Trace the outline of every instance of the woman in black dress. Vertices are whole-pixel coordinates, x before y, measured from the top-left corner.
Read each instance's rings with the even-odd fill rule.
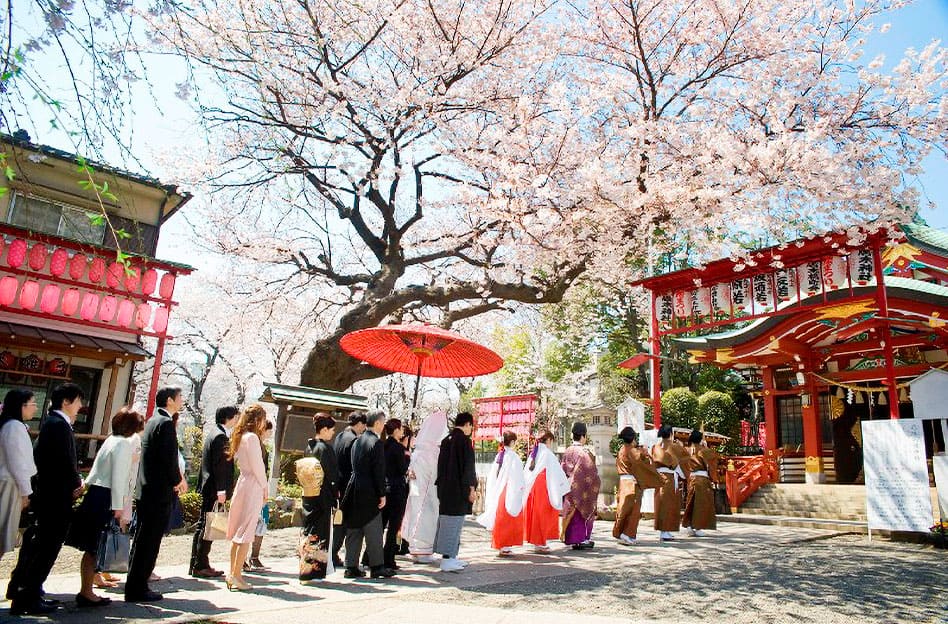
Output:
[[[314,416],[315,437],[308,442],[307,455],[318,459],[322,472],[322,482],[318,496],[303,496],[302,501],[303,523],[303,534],[300,549],[300,569],[299,580],[305,581],[325,578],[330,558],[330,534],[333,515],[338,499],[339,477],[337,461],[330,441],[334,434],[335,420],[326,413],[320,412]]]
[[[387,421],[384,427],[385,436],[384,451],[386,471],[386,503],[382,510],[383,529],[385,537],[384,546],[384,566],[393,570],[398,568],[394,558],[398,552],[398,537],[405,511],[408,497],[408,487],[407,476],[410,459],[402,442],[404,435],[404,429],[400,419],[392,418]]]

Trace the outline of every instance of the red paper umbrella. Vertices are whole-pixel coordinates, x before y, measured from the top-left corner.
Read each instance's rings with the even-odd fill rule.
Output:
[[[460,335],[437,327],[420,324],[389,325],[354,331],[342,337],[339,345],[348,354],[382,370],[412,374],[418,377],[454,378],[479,376],[495,372],[503,366],[503,359],[490,349],[467,339]],[[417,400],[418,384],[417,379],[413,407]]]

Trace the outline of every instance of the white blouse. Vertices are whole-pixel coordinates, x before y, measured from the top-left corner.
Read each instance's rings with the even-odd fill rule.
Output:
[[[37,473],[33,455],[33,446],[29,434],[27,425],[17,420],[11,420],[0,428],[0,480],[13,480],[16,484],[21,496],[29,496],[32,492],[30,478]]]
[[[133,493],[137,476],[133,468],[133,460],[135,448],[134,440],[130,437],[111,435],[104,441],[95,458],[92,468],[85,482],[88,486],[95,485],[111,489],[111,509],[116,510],[125,509],[127,500]]]

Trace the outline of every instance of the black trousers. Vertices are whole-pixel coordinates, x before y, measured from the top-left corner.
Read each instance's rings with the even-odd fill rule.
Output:
[[[126,596],[138,596],[148,590],[148,580],[153,572],[162,540],[170,518],[172,503],[171,499],[156,501],[144,496],[137,504],[137,526],[134,535],[130,555],[129,569],[126,582],[125,591]]]
[[[198,521],[193,539],[192,551],[189,568],[189,573],[192,574],[197,570],[202,570],[210,568],[209,555],[213,542],[202,539],[206,523],[206,514],[212,510],[217,502],[217,496],[216,492],[211,497],[202,492],[202,498],[201,513]]]
[[[356,528],[349,527],[346,532],[346,555],[345,564],[347,568],[352,569],[358,568],[363,545],[365,541],[367,565],[373,569],[383,565],[383,537],[381,514],[377,513],[366,525]]]
[[[332,555],[334,560],[339,558],[339,554],[346,540],[347,530],[345,526],[341,524],[333,524],[333,534]]]
[[[391,568],[395,565],[395,557],[399,550],[399,546],[397,540],[407,504],[407,491],[403,494],[391,494],[387,497],[385,506],[382,510],[383,529],[385,534],[384,543],[384,565]]]
[[[34,523],[26,529],[16,566],[12,573],[6,596],[13,601],[22,604],[32,604],[40,599],[43,585],[57,559],[69,530],[71,514],[71,507],[55,509],[37,507]]]

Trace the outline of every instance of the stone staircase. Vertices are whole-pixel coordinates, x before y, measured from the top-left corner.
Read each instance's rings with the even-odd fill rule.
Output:
[[[865,487],[861,485],[835,485],[831,484],[811,485],[799,483],[780,483],[762,486],[735,514],[719,516],[719,520],[793,527],[818,528],[843,532],[867,533]]]

